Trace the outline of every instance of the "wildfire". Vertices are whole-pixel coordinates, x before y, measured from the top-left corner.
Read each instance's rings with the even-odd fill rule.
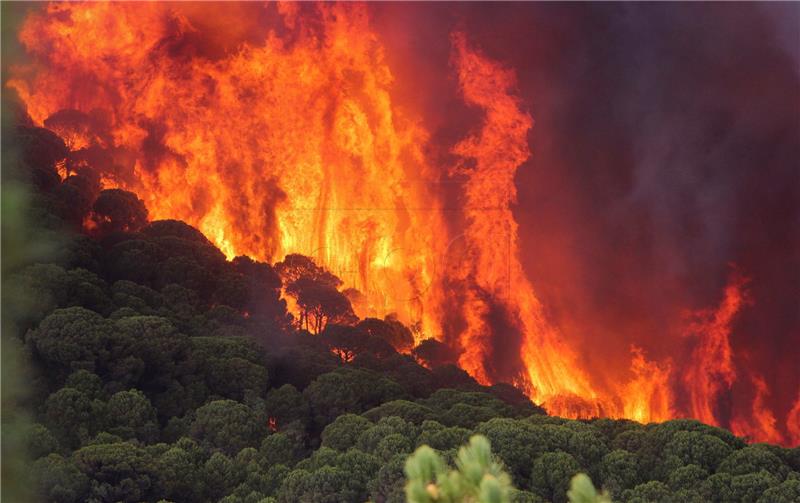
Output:
[[[124,3],[70,3],[49,5],[28,15],[19,36],[33,62],[13,69],[8,85],[18,93],[33,121],[61,134],[79,161],[76,166],[63,165],[62,177],[87,164],[98,170],[105,187],[121,187],[139,194],[153,219],[178,218],[198,227],[230,258],[241,254],[275,263],[291,252],[310,256],[361,293],[353,306],[360,317],[394,314],[414,330],[418,341],[431,336],[459,349],[459,365],[481,382],[513,381],[552,413],[571,417],[612,416],[653,422],[686,415],[714,424],[722,424],[714,405],[738,378],[729,338],[732,320],[747,303],[744,277],[735,273],[717,310],[699,312],[686,331],[696,344],[678,391],[675,361],[649,361],[643,348],[632,345],[630,367],[611,389],[600,386],[580,363],[579,352],[551,322],[521,264],[517,224],[513,215],[516,171],[531,155],[527,138],[534,121],[515,92],[516,73],[473,48],[466,33],[451,34],[452,60],[463,102],[482,111],[481,126],[450,148],[455,165],[438,166],[425,151],[432,138],[417,110],[393,96],[393,78],[379,34],[371,28],[366,5],[335,4],[317,5],[286,3],[265,6],[258,14],[264,25],[255,39],[240,32],[237,23],[222,23],[210,31],[197,20],[244,14],[210,4]],[[732,421],[733,430],[760,440],[783,441],[774,416],[765,406],[766,383],[755,376],[753,411]],[[457,181],[463,208],[456,217],[446,213],[441,181]],[[496,324],[507,326],[516,364],[499,365]],[[691,402],[685,411],[676,402],[676,394],[685,391]],[[797,443],[796,420],[786,440]],[[787,419],[800,416],[800,397]]]
[[[465,193],[466,225],[464,235],[469,258],[468,267],[460,271],[464,279],[471,278],[474,282],[463,305],[463,316],[468,320],[467,327],[460,335],[460,346],[464,349],[459,364],[480,382],[490,382],[485,360],[491,349],[491,329],[486,322],[489,309],[487,297],[523,325],[522,359],[526,367],[525,381],[530,395],[536,400],[545,401],[566,394],[592,399],[597,396],[576,363],[571,349],[562,343],[554,329],[545,320],[540,303],[524,274],[518,257],[517,226],[509,206],[516,201],[514,178],[517,169],[530,155],[526,134],[533,124],[531,116],[520,109],[519,99],[511,93],[516,79],[514,72],[486,58],[468,47],[464,33],[457,33],[452,36],[455,61],[462,92],[466,103],[480,107],[486,113],[481,131],[463,140],[454,147],[454,153],[475,161],[473,167],[458,166],[457,172],[466,174]],[[559,414],[576,414],[566,408],[558,407]]]
[[[736,377],[733,361],[733,354],[729,340],[732,320],[747,301],[743,289],[748,279],[734,271],[730,282],[725,289],[724,299],[716,310],[694,312],[695,318],[690,325],[687,334],[697,336],[699,340],[692,356],[692,364],[685,374],[685,382],[690,398],[690,415],[709,424],[718,424],[718,418],[713,409],[717,397],[724,390],[730,388]]]
[[[369,299],[360,316],[382,316],[396,310],[404,321],[421,321],[427,334],[441,333],[435,317],[436,289],[432,280],[439,236],[429,230],[445,228],[424,181],[435,179],[421,152],[427,133],[399,110],[390,97],[392,76],[376,38],[369,29],[364,7],[319,6],[323,30],[314,30],[299,23],[291,33],[292,43],[269,30],[260,46],[244,45],[219,60],[175,56],[196,30],[184,13],[166,5],[100,4],[51,4],[45,12],[30,17],[20,35],[30,52],[46,60],[51,68],[31,80],[13,79],[10,84],[24,100],[34,121],[47,124],[54,111],[77,109],[71,124],[58,124],[61,135],[82,139],[71,144],[82,147],[88,143],[91,129],[105,130],[90,141],[102,147],[134,153],[131,166],[102,166],[110,180],[105,186],[120,186],[141,195],[153,219],[174,218],[185,220],[207,234],[229,258],[242,254],[273,262],[292,252],[312,256]],[[274,14],[291,27],[297,6],[287,3]],[[103,115],[109,122],[100,125],[92,116]]]
[[[735,417],[731,422],[731,430],[738,435],[762,442],[781,443],[783,438],[777,428],[777,422],[775,416],[765,403],[765,399],[769,393],[767,387],[766,383],[762,377],[758,376],[753,376],[752,381],[755,391],[755,398],[752,405],[752,414]],[[787,420],[787,424],[790,425],[790,434],[791,432],[791,413]]]

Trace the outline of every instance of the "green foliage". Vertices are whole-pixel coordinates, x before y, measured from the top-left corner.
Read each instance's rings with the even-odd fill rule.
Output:
[[[370,495],[372,501],[383,501],[387,503],[405,503],[405,475],[404,470],[407,454],[400,454],[393,457],[382,465],[370,483]]]
[[[752,445],[736,451],[732,453],[720,463],[718,471],[722,473],[729,473],[732,475],[743,475],[755,473],[762,471],[775,475],[780,479],[784,479],[790,470],[788,466],[776,455],[768,448],[763,445]]]
[[[638,459],[633,453],[620,449],[616,449],[605,456],[602,461],[600,470],[601,478],[604,482],[605,486],[615,495],[621,494],[622,490],[626,488],[631,488],[637,485],[641,479]]]
[[[109,234],[115,232],[134,232],[139,230],[147,224],[148,212],[143,202],[133,193],[119,189],[108,189],[100,192],[93,205],[90,217],[100,234]]]
[[[606,493],[598,493],[591,480],[586,474],[578,474],[573,476],[570,482],[570,489],[566,492],[570,503],[611,503],[611,500]]]
[[[376,421],[383,417],[390,416],[400,417],[410,422],[418,424],[428,419],[434,419],[437,415],[433,409],[424,405],[404,400],[394,400],[382,404],[362,414],[371,420]]]
[[[371,426],[359,435],[356,445],[357,448],[367,452],[375,452],[379,445],[392,435],[400,435],[405,441],[401,445],[407,445],[409,452],[417,436],[418,429],[412,424],[398,417],[389,416],[381,419],[373,426]]]
[[[398,454],[406,454],[411,452],[413,448],[413,441],[404,435],[397,433],[391,433],[380,440],[372,451],[376,456],[382,460],[387,461],[391,459]]]
[[[90,485],[90,478],[78,468],[74,461],[65,458],[57,454],[50,454],[37,460],[32,467],[35,483],[35,492],[42,501],[54,501],[62,503],[85,501]]]
[[[604,439],[591,427],[587,427],[587,429],[582,431],[577,432],[570,437],[568,444],[568,452],[573,455],[580,465],[594,472],[603,458],[609,451]],[[582,425],[584,423],[575,423]]]
[[[277,495],[278,503],[298,502],[303,503],[335,503],[347,501],[357,501],[355,493],[350,489],[348,481],[348,472],[339,468],[325,466],[313,472],[302,470],[293,470],[285,479]]]
[[[503,470],[501,466],[493,457],[489,442],[485,437],[477,435],[470,438],[469,445],[459,449],[455,470],[449,469],[435,451],[429,447],[421,445],[406,462],[405,470],[408,480],[405,488],[407,499],[410,503],[457,502],[473,501],[483,503],[493,503],[510,502],[513,489],[510,478]]]
[[[33,423],[26,428],[24,436],[25,444],[26,449],[32,459],[37,459],[60,450],[60,444],[57,438],[48,428],[41,424],[37,423]]]
[[[745,502],[754,501],[759,498],[769,489],[776,486],[780,483],[779,479],[765,470],[733,476],[731,480],[731,490],[734,500]]]
[[[322,446],[338,450],[343,451],[355,446],[361,434],[367,431],[373,425],[368,419],[352,414],[343,414],[338,417],[324,429],[321,436],[322,442]]]
[[[151,490],[157,476],[152,458],[146,450],[132,443],[125,442],[89,445],[76,451],[73,456],[76,465],[83,474],[90,479],[89,499],[112,501],[137,502],[151,497]]]
[[[350,368],[343,368],[320,376],[305,389],[303,393],[311,408],[316,424],[321,426],[329,423],[339,416],[346,413],[360,413],[381,403],[402,397],[405,393],[397,384],[390,380],[374,373]]]
[[[262,442],[259,451],[260,457],[260,461],[263,467],[279,465],[292,466],[301,453],[301,446],[292,438],[282,433],[277,433],[268,436]]]
[[[83,369],[94,370],[99,360],[108,359],[108,345],[113,333],[113,324],[97,313],[81,307],[73,307],[62,309],[58,309],[44,319],[36,330],[31,331],[26,338],[38,356],[55,369],[63,371]]]
[[[310,407],[302,394],[292,384],[286,384],[278,388],[274,388],[267,393],[264,405],[265,411],[268,416],[275,419],[277,425],[285,425],[296,421],[305,426],[310,421],[311,415]]]
[[[571,480],[581,469],[574,457],[567,453],[559,451],[542,454],[534,463],[531,478],[531,485],[540,495],[554,503],[565,503],[567,490]]]
[[[197,469],[196,458],[193,453],[178,446],[174,446],[169,448],[155,459],[156,469],[158,476],[156,489],[157,493],[167,499],[175,501],[184,500],[198,500],[203,492],[206,480]],[[209,479],[215,483],[217,479]]]
[[[199,408],[196,413],[196,417],[191,426],[190,430],[192,437],[198,440],[202,446],[218,449],[229,454],[234,454],[246,447],[257,447],[267,432],[267,425],[259,422],[258,417],[250,408],[243,404],[230,400],[216,400]]]
[[[695,431],[678,431],[664,447],[664,454],[670,464],[677,466],[688,464],[696,464],[710,471],[716,470],[720,463],[727,458],[734,449],[718,437]]]
[[[678,468],[672,471],[668,478],[668,484],[671,489],[675,491],[682,489],[692,489],[697,487],[708,477],[709,473],[701,467],[693,464],[689,464]]]
[[[515,482],[520,486],[525,485],[529,478],[531,468],[535,459],[540,452],[541,442],[538,427],[523,422],[505,418],[496,418],[482,424],[477,428],[478,432],[486,436],[491,442],[498,456],[503,459]]]
[[[98,431],[105,426],[105,404],[97,399],[93,400],[83,392],[73,388],[65,387],[50,395],[44,403],[43,411],[46,422],[69,446],[75,447],[86,441]]]
[[[103,381],[99,376],[86,370],[81,369],[69,375],[65,383],[65,387],[76,389],[84,394],[91,399],[100,399],[104,398]]]
[[[757,501],[757,503],[790,503],[800,501],[800,479],[788,479],[778,485],[774,485],[763,492]]]
[[[635,488],[625,491],[622,498],[630,503],[669,503],[671,495],[666,485],[662,482],[653,480],[636,486]]]
[[[109,432],[119,436],[124,439],[136,439],[145,443],[150,443],[158,438],[158,429],[155,410],[145,395],[140,390],[130,390],[116,393],[109,398],[106,408],[109,420]]]
[[[205,481],[214,481],[213,485],[209,487],[209,495],[216,499],[228,493],[234,486],[236,481],[235,476],[233,462],[228,456],[221,452],[214,452],[205,463],[202,468],[202,475]]]
[[[426,444],[437,450],[444,451],[456,449],[461,445],[467,442],[471,433],[469,429],[457,427],[446,427],[435,421],[424,421],[421,426],[422,430],[418,438],[418,444]]]

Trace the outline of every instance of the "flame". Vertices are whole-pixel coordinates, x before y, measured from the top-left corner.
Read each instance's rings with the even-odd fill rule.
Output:
[[[734,273],[718,308],[694,313],[685,332],[693,347],[688,363],[649,356],[642,345],[632,345],[629,368],[608,369],[614,385],[591,374],[581,362],[591,350],[578,350],[548,318],[544,304],[522,267],[517,223],[512,212],[517,197],[514,179],[518,169],[532,156],[528,141],[534,122],[516,91],[516,72],[473,48],[465,32],[451,34],[452,61],[462,101],[482,114],[479,127],[448,148],[453,166],[433,160],[427,149],[433,140],[418,109],[398,99],[380,35],[371,28],[367,5],[277,3],[263,7],[252,4],[54,3],[31,11],[18,35],[32,62],[12,68],[8,86],[16,91],[34,122],[55,129],[79,159],[88,159],[98,149],[109,154],[93,164],[104,187],[119,187],[136,192],[145,202],[152,219],[179,218],[200,229],[229,259],[241,254],[275,263],[291,252],[309,256],[341,278],[345,287],[359,290],[352,305],[360,317],[382,317],[392,313],[412,328],[417,342],[433,337],[459,350],[458,364],[483,384],[510,380],[552,413],[569,417],[625,417],[644,422],[688,416],[716,425],[725,423],[716,406],[738,378],[730,338],[734,318],[747,303],[745,276]],[[753,438],[781,441],[774,415],[764,403],[769,390],[762,377],[752,377],[755,394],[751,410],[735,415],[730,427]],[[503,322],[518,362],[505,369],[498,364],[497,319]],[[456,183],[462,205],[457,215],[446,210],[441,182]],[[800,442],[800,396],[787,416],[789,442]],[[58,166],[63,178],[74,166]]]
[[[435,199],[423,183],[434,176],[420,152],[428,133],[397,108],[389,95],[393,78],[374,34],[369,30],[364,6],[317,6],[324,28],[321,33],[300,26],[291,45],[270,30],[261,46],[245,45],[217,61],[200,58],[175,59],[172,46],[196,30],[186,16],[164,4],[51,4],[44,13],[31,15],[19,36],[29,51],[52,64],[52,72],[39,72],[33,80],[13,79],[8,84],[19,92],[33,119],[42,124],[58,109],[107,110],[112,118],[112,146],[144,154],[136,157],[132,179],[106,180],[104,187],[121,186],[142,196],[153,219],[179,218],[202,230],[230,258],[242,254],[269,261],[281,260],[288,252],[310,255],[368,298],[359,315],[381,317],[395,310],[404,322],[421,322],[429,337],[441,334],[434,314],[436,289],[432,282],[438,237],[427,230],[444,228]],[[294,23],[294,7],[282,5],[279,10],[288,25]],[[77,82],[92,81],[91,92]]]
[[[530,115],[520,109],[519,99],[511,93],[516,80],[515,73],[469,49],[464,33],[455,33],[452,37],[455,52],[454,57],[462,93],[466,102],[481,108],[485,114],[484,124],[480,131],[457,144],[453,149],[456,154],[475,161],[472,168],[460,166],[457,171],[465,173],[466,225],[464,236],[469,252],[469,269],[461,272],[467,277],[474,278],[475,288],[468,292],[463,312],[469,326],[461,335],[460,344],[465,350],[458,363],[481,383],[490,382],[484,360],[491,332],[485,321],[488,308],[484,299],[478,292],[486,292],[523,323],[522,357],[527,371],[525,376],[530,394],[535,400],[547,402],[559,396],[574,395],[592,400],[597,396],[578,366],[570,348],[562,343],[553,327],[545,320],[541,305],[523,271],[519,258],[517,226],[510,208],[516,200],[514,176],[518,167],[531,156],[526,135],[534,123]],[[550,405],[557,413],[568,414],[568,410]]]
[[[713,408],[721,392],[730,389],[736,377],[732,350],[729,339],[733,319],[748,300],[744,292],[748,279],[734,269],[728,284],[725,288],[724,297],[716,310],[702,310],[692,314],[694,318],[690,323],[685,335],[697,337],[698,341],[691,358],[691,364],[684,374],[684,379],[690,402],[690,416],[710,424],[720,424],[720,419]]]
[[[643,350],[634,345],[631,350],[633,356],[631,368],[634,378],[626,384],[621,395],[623,399],[623,417],[643,422],[654,421],[662,421],[675,417],[674,400],[669,383],[672,367],[670,362],[659,363],[647,360]]]
[[[766,383],[762,377],[754,374],[751,378],[755,391],[755,398],[752,405],[752,414],[748,416],[741,416],[734,418],[731,422],[731,430],[737,435],[746,437],[752,441],[761,442],[782,443],[784,439],[780,432],[778,431],[776,418],[772,412],[765,404],[766,398],[769,393]]]
[[[787,416],[786,422],[788,431],[788,446],[800,446],[800,392],[798,392],[797,398]]]

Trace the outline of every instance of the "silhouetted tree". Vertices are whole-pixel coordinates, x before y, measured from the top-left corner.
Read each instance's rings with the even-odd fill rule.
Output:
[[[454,364],[457,360],[457,354],[455,350],[445,344],[434,339],[426,339],[413,349],[412,354],[419,362],[430,368],[448,364]]]
[[[400,322],[395,317],[390,315],[384,321],[376,318],[366,318],[356,325],[358,329],[365,332],[369,335],[383,340],[392,345],[396,351],[407,353],[413,348],[414,340],[411,331]]]
[[[70,151],[75,151],[87,147],[91,144],[96,141],[97,133],[94,122],[90,116],[78,110],[70,109],[63,109],[56,112],[44,120],[44,125],[62,138]]]
[[[322,341],[342,362],[347,363],[351,362],[357,357],[368,353],[379,358],[386,358],[395,353],[394,348],[386,341],[382,338],[374,337],[356,327],[337,325],[329,323],[325,328],[320,335]]]
[[[63,140],[51,131],[47,129],[35,127],[19,126],[10,137],[9,146],[20,150],[22,165],[16,174],[24,176],[27,174],[34,186],[42,190],[48,191],[58,186],[61,180],[56,167],[58,163],[64,161],[69,151]]]
[[[275,264],[275,269],[283,281],[284,286],[288,286],[302,278],[309,279],[327,285],[336,289],[342,285],[342,281],[323,267],[319,266],[310,258],[300,254],[290,254],[285,257],[283,261]]]
[[[306,277],[301,277],[289,285],[286,289],[287,294],[294,296],[301,312],[300,326],[314,334],[320,334],[328,323],[333,323],[345,325],[356,323],[357,319],[347,298],[333,286],[323,281]]]
[[[90,217],[95,226],[98,233],[102,235],[114,232],[135,232],[147,225],[148,213],[144,203],[134,193],[118,189],[107,189],[100,192],[92,207]]]
[[[100,180],[94,172],[86,171],[68,177],[54,189],[51,195],[51,204],[55,213],[74,230],[79,230],[83,228],[84,221],[92,209],[92,205],[101,189]]]

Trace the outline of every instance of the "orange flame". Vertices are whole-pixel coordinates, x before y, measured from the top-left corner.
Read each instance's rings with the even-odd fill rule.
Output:
[[[713,311],[705,310],[694,313],[695,318],[688,327],[687,336],[696,336],[698,340],[692,356],[691,364],[683,376],[690,401],[690,416],[710,424],[721,424],[714,407],[721,392],[730,388],[736,377],[736,373],[733,361],[733,353],[729,339],[733,318],[748,301],[743,289],[749,280],[734,269],[724,293],[724,297],[717,309]]]
[[[461,273],[474,279],[477,287],[502,303],[523,325],[522,357],[528,373],[523,378],[533,399],[546,402],[561,395],[574,395],[591,400],[597,395],[577,365],[571,349],[562,343],[556,331],[546,321],[539,301],[524,274],[518,256],[517,226],[510,207],[516,200],[514,176],[518,167],[530,156],[527,135],[534,122],[530,115],[520,109],[519,99],[511,93],[516,79],[514,72],[484,57],[467,46],[465,34],[455,33],[452,38],[455,51],[454,57],[465,102],[480,107],[486,113],[481,131],[455,145],[454,153],[475,161],[473,168],[459,167],[458,171],[467,175],[466,192],[466,227],[464,235],[469,253],[470,269]],[[466,349],[458,362],[480,382],[490,382],[483,362],[491,331],[484,321],[488,306],[473,290],[463,308],[468,327],[461,336],[461,347]],[[559,407],[558,413],[566,414],[570,412]]]
[[[633,357],[631,368],[634,377],[624,388],[621,394],[623,401],[623,410],[622,417],[633,419],[642,422],[666,420],[675,416],[674,399],[669,383],[671,371],[671,362],[666,362],[662,364],[647,360],[642,349],[635,346],[631,348]]]
[[[786,422],[788,431],[788,446],[800,446],[800,392],[798,392],[797,398],[787,416]]]
[[[107,110],[112,118],[109,141],[115,146],[138,153],[131,179],[106,180],[106,187],[118,185],[140,194],[153,218],[179,218],[201,229],[230,259],[239,253],[274,262],[290,252],[311,256],[367,296],[360,316],[383,316],[395,310],[404,322],[421,322],[429,337],[441,334],[434,315],[427,312],[435,309],[434,263],[439,239],[428,230],[444,228],[435,199],[423,181],[433,178],[420,150],[428,134],[393,104],[390,93],[393,78],[374,34],[369,29],[364,6],[318,6],[324,28],[321,34],[300,26],[291,45],[270,30],[261,46],[246,45],[216,61],[201,58],[175,59],[170,42],[178,44],[196,30],[184,13],[165,4],[51,4],[44,13],[31,15],[19,37],[31,53],[49,60],[52,72],[38,72],[33,80],[14,78],[9,83],[24,100],[33,119],[41,123],[60,109]],[[289,26],[294,22],[293,6],[285,5],[278,9]],[[90,89],[77,83],[82,77],[94,83]]]
[[[748,438],[752,441],[763,442],[780,443],[783,441],[783,437],[777,429],[777,422],[775,416],[765,403],[766,398],[769,393],[766,383],[761,376],[751,376],[755,391],[755,398],[752,405],[752,414],[748,417],[735,417],[731,422],[731,430],[737,435],[743,436]]]

